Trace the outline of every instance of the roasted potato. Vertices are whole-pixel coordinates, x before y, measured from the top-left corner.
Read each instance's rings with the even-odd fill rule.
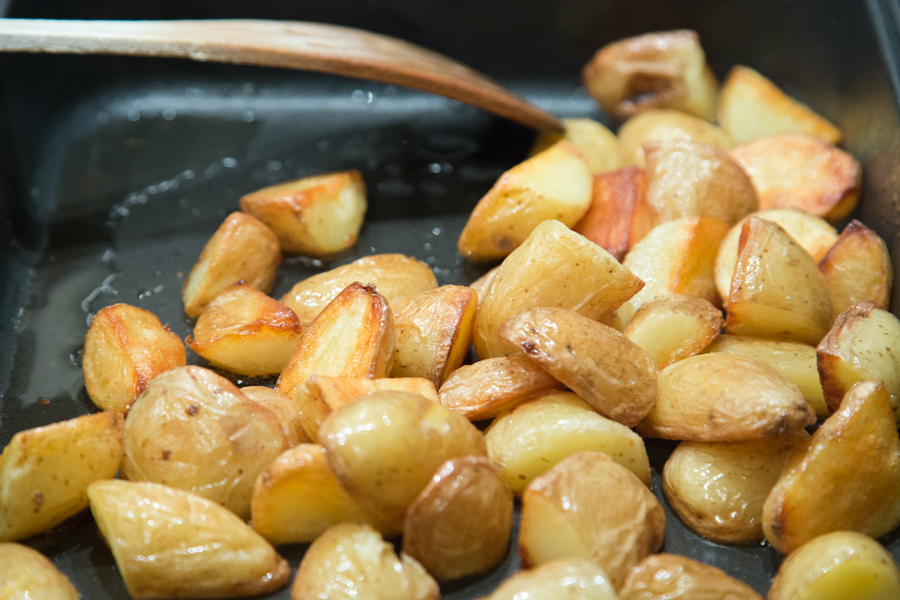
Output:
[[[298,405],[282,394],[270,388],[262,386],[247,386],[239,390],[251,400],[267,408],[277,417],[281,424],[289,447],[293,447],[299,444],[310,442],[309,436],[305,433],[302,423],[302,415]]]
[[[620,127],[618,134],[624,165],[646,166],[643,146],[648,142],[663,140],[682,140],[708,144],[727,150],[734,146],[734,141],[725,130],[701,118],[678,110],[668,109],[652,109],[631,118]]]
[[[27,546],[13,543],[0,543],[0,598],[7,600],[78,600],[80,596],[67,577],[56,568],[52,562],[39,552]]]
[[[838,239],[821,260],[819,266],[824,276],[831,297],[835,318],[860,301],[870,301],[876,303],[888,310],[892,285],[893,271],[891,260],[885,243],[877,234],[857,220],[853,220],[845,228]]]
[[[596,175],[617,169],[621,166],[621,154],[617,136],[599,122],[589,118],[570,118],[561,120],[565,129],[562,134],[545,128],[539,132],[531,151],[532,156],[542,152],[561,140],[565,140],[573,144],[581,153],[587,162],[592,174]]]
[[[540,565],[535,568],[517,572],[505,581],[489,596],[482,600],[556,600],[563,597],[567,600],[619,600],[605,571],[598,564],[583,558],[571,558],[551,561]]]
[[[476,291],[479,305],[489,290],[495,275],[499,271],[500,265],[497,265],[489,270],[483,275],[470,284],[469,287]]]
[[[764,600],[751,587],[716,568],[681,555],[663,553],[648,556],[633,568],[620,591],[620,600]]]

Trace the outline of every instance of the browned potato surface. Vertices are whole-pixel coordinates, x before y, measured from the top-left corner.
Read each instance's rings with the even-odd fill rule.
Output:
[[[885,242],[870,229],[857,220],[853,220],[845,228],[838,239],[819,263],[831,296],[835,317],[859,302],[864,301],[875,302],[885,309],[889,308],[890,295],[892,286],[893,272],[892,264]]]
[[[556,600],[563,597],[567,600],[620,600],[604,570],[594,562],[583,558],[570,558],[551,561],[540,565],[535,568],[517,572],[505,581],[490,595],[482,600]]]
[[[730,150],[734,145],[733,139],[725,130],[701,118],[679,110],[667,109],[652,109],[631,118],[620,127],[618,134],[624,164],[645,167],[644,151],[643,147],[645,143],[662,140],[683,140],[714,145],[725,150]]]
[[[618,139],[616,135],[599,122],[589,118],[571,118],[562,120],[565,131],[561,133],[545,129],[538,132],[538,136],[531,151],[532,156],[547,149],[562,139],[573,144],[581,153],[588,163],[591,173],[596,175],[617,169],[621,166],[621,156]]]
[[[649,556],[633,568],[620,592],[620,600],[764,600],[751,587],[716,568],[681,555],[663,553]]]
[[[103,410],[114,410],[125,412],[155,376],[169,369],[186,364],[186,350],[179,337],[162,324],[156,316],[146,310],[125,304],[117,304],[102,308],[92,319],[85,338],[82,360],[85,387],[92,401]]]
[[[270,388],[262,386],[248,386],[239,390],[251,400],[267,408],[277,417],[281,424],[289,447],[293,447],[299,444],[311,442],[302,425],[302,416],[299,408],[293,401],[282,394]]]
[[[673,363],[698,353],[715,340],[724,326],[724,319],[721,312],[707,300],[694,296],[678,294],[669,294],[656,297],[639,308],[623,333],[631,341],[647,353],[654,361],[659,370]]]
[[[79,600],[79,594],[65,575],[58,570],[51,561],[39,552],[27,546],[13,543],[0,543],[0,598],[7,600]]]

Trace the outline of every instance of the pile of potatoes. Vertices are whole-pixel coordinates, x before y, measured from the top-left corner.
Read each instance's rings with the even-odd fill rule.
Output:
[[[459,239],[459,253],[473,261],[503,261],[469,286],[439,285],[430,267],[414,258],[395,254],[369,256],[299,282],[279,301],[268,296],[284,251],[326,257],[354,245],[366,210],[365,190],[358,172],[328,173],[246,195],[205,246],[183,286],[184,311],[197,322],[184,343],[148,311],[119,303],[99,311],[87,331],[83,356],[85,389],[103,412],[17,434],[0,456],[0,541],[26,540],[89,506],[133,598],[235,597],[268,593],[289,584],[290,568],[272,545],[311,542],[291,587],[291,598],[440,598],[440,583],[485,573],[507,555],[516,502],[522,507],[518,546],[523,569],[489,595],[490,600],[543,599],[761,598],[749,586],[691,558],[662,553],[667,516],[653,492],[645,438],[680,440],[662,472],[664,493],[676,515],[704,538],[727,544],[767,542],[786,555],[768,600],[900,598],[900,572],[889,553],[873,539],[900,525],[900,321],[887,311],[893,270],[884,241],[857,220],[837,231],[860,197],[861,165],[837,146],[842,132],[749,67],[734,67],[720,90],[695,33],[677,30],[624,40],[602,48],[584,69],[584,84],[611,118],[625,120],[616,135],[594,120],[567,119],[564,132],[542,132],[530,157],[504,174],[477,205]],[[77,593],[46,559],[26,546],[0,545],[0,596],[28,588],[34,597],[77,598]],[[275,387],[237,387],[220,373],[278,377]],[[215,369],[187,366],[185,344]]]

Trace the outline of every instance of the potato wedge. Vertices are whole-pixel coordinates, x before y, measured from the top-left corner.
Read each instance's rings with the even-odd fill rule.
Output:
[[[732,138],[725,130],[701,118],[678,110],[668,109],[652,109],[631,118],[620,127],[618,134],[624,165],[646,166],[643,147],[645,143],[660,140],[683,140],[714,145],[725,150],[730,150],[734,145]]]
[[[197,366],[187,366],[171,370],[156,378],[134,404],[125,421],[125,456],[121,466],[123,476],[132,481],[154,482],[189,491],[221,504],[242,518],[250,517],[250,500],[256,478],[288,445],[280,420],[268,409],[252,401],[227,380],[211,371]]]
[[[853,220],[845,228],[836,242],[821,260],[819,266],[825,278],[832,301],[835,318],[849,308],[861,301],[870,301],[876,303],[888,310],[894,269],[885,243],[878,235],[857,220]]]
[[[337,478],[358,502],[398,529],[402,529],[407,509],[426,485],[439,466],[451,458],[469,455],[488,455],[483,436],[468,420],[444,407],[419,395],[399,392],[382,391],[374,393],[335,410],[322,424],[318,439],[326,447],[328,463]]]
[[[475,315],[478,305],[477,293],[470,287],[448,285],[397,300],[392,305],[396,331],[393,367],[390,373],[392,377],[420,377],[431,380],[435,386],[440,386],[450,373],[457,369],[466,357],[471,346]]]
[[[531,482],[523,495],[519,543],[523,564],[534,566],[556,559],[576,557],[589,558],[602,567],[616,589],[621,587],[631,569],[649,554],[657,551],[662,545],[665,529],[665,513],[653,493],[630,471],[605,454],[597,452],[580,452],[563,461]]]
[[[469,287],[476,291],[479,305],[489,290],[495,275],[499,271],[500,265],[498,265],[489,270],[483,275],[474,281]]]
[[[732,281],[726,320],[726,333],[742,335],[774,336],[809,344],[818,344],[831,327],[833,321],[832,306],[825,280],[811,256],[779,225],[752,216],[744,224],[739,243],[739,254]]]
[[[356,243],[367,210],[366,188],[359,170],[351,170],[307,177],[264,188],[240,198],[240,210],[257,218],[271,228],[278,238],[282,251],[290,253],[302,253],[319,257],[325,257],[350,248]]]
[[[654,216],[647,202],[647,174],[645,170],[634,166],[629,166],[618,170],[596,175],[594,179],[591,205],[583,217],[574,225],[573,230],[601,246],[620,261],[654,226]]]
[[[500,469],[489,458],[482,456],[465,456],[449,460],[438,468],[431,480],[410,506],[406,515],[403,533],[403,552],[419,561],[438,581],[447,581],[486,571],[502,561],[507,552],[513,519],[514,505],[513,494]]]
[[[398,533],[371,512],[364,508],[345,491],[328,467],[324,447],[317,444],[302,444],[280,454],[259,476],[255,482],[251,504],[251,524],[254,530],[274,545],[311,542],[333,525],[344,522],[365,523],[386,534]]]
[[[557,392],[547,394],[520,404],[496,418],[484,433],[489,457],[502,468],[507,481],[516,495],[521,495],[531,481],[570,456],[582,451],[604,452],[632,472],[649,488],[651,474],[649,460],[643,440],[626,426],[595,413],[587,402],[570,392]]]
[[[509,355],[514,350],[498,336],[497,330],[508,318],[529,307],[542,306],[568,308],[592,319],[600,319],[614,310],[643,287],[643,282],[602,248],[569,229],[558,221],[546,221],[537,227],[530,237],[504,261],[476,315],[474,338],[476,352],[480,358]]]
[[[567,600],[620,600],[604,570],[594,562],[583,558],[570,558],[551,561],[540,565],[532,569],[517,572],[507,579],[490,595],[482,600],[520,600],[524,598],[531,600],[557,600],[563,597]]]
[[[440,594],[438,584],[415,559],[405,555],[398,557],[390,543],[384,541],[379,533],[367,525],[345,523],[332,526],[316,540],[305,553],[291,588],[291,600],[333,599],[398,600],[439,600]]]
[[[801,546],[782,563],[770,589],[769,600],[840,600],[848,597],[857,600],[891,600],[900,597],[900,571],[891,554],[874,539],[855,532],[840,531],[822,535]]]
[[[648,556],[633,568],[620,591],[621,600],[719,600],[764,600],[750,586],[726,574],[719,569],[684,556],[664,553]]]
[[[302,443],[307,443],[311,441],[302,426],[302,416],[299,408],[293,401],[282,394],[270,388],[262,386],[247,386],[239,390],[251,400],[267,408],[277,417],[281,424],[289,447],[293,447]]]
[[[724,326],[724,319],[721,312],[707,300],[694,296],[678,294],[669,294],[656,297],[645,304],[637,311],[623,333],[632,342],[643,350],[653,359],[658,369],[664,368],[675,362],[699,353],[717,337]]]
[[[137,600],[148,598],[226,598],[255,595],[272,592],[286,585],[290,576],[290,566],[266,541],[235,515],[218,504],[196,495],[154,483],[108,480],[94,483],[88,489],[91,509],[100,531],[109,545],[130,595]]]
[[[291,309],[261,292],[243,283],[228,287],[212,301],[198,318],[192,335],[184,341],[189,348],[215,366],[230,372],[251,376],[263,376],[281,373],[302,335],[302,328],[298,319]]]
[[[186,350],[179,337],[162,324],[156,316],[146,310],[125,304],[117,304],[102,308],[92,319],[85,338],[82,360],[85,387],[93,403],[104,410],[116,410],[124,413],[155,376],[169,369],[186,365]]]
[[[529,308],[510,318],[500,328],[499,333],[501,337],[575,392],[601,414],[628,427],[634,426],[649,412],[656,400],[656,365],[651,357],[622,334],[612,328],[564,308]]]
[[[294,311],[304,328],[316,318],[319,314],[341,291],[354,282],[373,285],[389,302],[405,296],[411,295],[437,287],[437,280],[431,268],[425,263],[414,258],[400,254],[380,254],[361,258],[348,264],[308,278],[294,285],[291,290],[281,298],[281,302]]]
[[[506,172],[477,204],[459,238],[458,247],[459,253],[473,261],[489,261],[503,258],[525,241],[539,223],[548,220],[557,220],[571,228],[586,212],[591,202],[593,179],[589,165],[573,143],[561,141]]]
[[[20,540],[51,529],[89,506],[86,489],[93,481],[114,477],[123,456],[124,417],[119,412],[111,411],[81,417],[16,433],[0,455],[0,541]]]
[[[846,217],[858,203],[861,186],[861,166],[853,156],[813,135],[797,133],[770,136],[745,143],[733,149],[732,154],[737,162],[746,172],[756,189],[760,209],[783,207],[798,208],[834,223]]]
[[[762,520],[764,503],[793,452],[809,440],[809,434],[803,429],[791,434],[770,439],[758,439],[739,442],[681,442],[666,461],[663,473],[663,489],[672,508],[690,528],[702,536],[716,542],[731,544],[748,544],[763,539]]]
[[[873,379],[882,380],[888,396],[891,409],[900,424],[900,322],[897,317],[872,302],[862,302],[852,307],[839,316],[834,325],[817,348],[817,364],[826,402],[833,412],[838,410],[844,397],[854,384],[861,380]]]
[[[562,120],[565,131],[560,133],[547,129],[540,130],[529,155],[533,156],[547,149],[562,139],[573,144],[581,153],[586,160],[592,174],[596,175],[617,169],[621,166],[621,156],[618,139],[615,134],[596,120],[585,118],[571,118]]]
[[[765,503],[763,515],[763,527],[767,540],[778,550],[787,554],[820,535],[834,531],[851,530],[875,537],[885,534],[900,524],[900,440],[884,387],[879,381],[865,381],[857,384],[849,391],[838,410],[822,424],[805,446],[795,453]]]
[[[282,257],[277,237],[263,222],[247,214],[236,212],[226,218],[204,247],[196,263],[186,278],[181,292],[185,310],[189,317],[198,317],[213,299],[227,287],[237,282],[242,281],[253,288],[268,294],[274,282],[277,268]]]
[[[79,594],[66,576],[56,568],[52,562],[39,552],[27,546],[13,543],[0,543],[0,598],[11,600],[23,599],[34,600],[79,600]]]
[[[555,390],[562,390],[565,386],[531,360],[518,357],[497,357],[482,360],[454,371],[440,388],[440,402],[449,409],[462,414],[472,421],[476,421],[493,418],[522,401]]]
[[[722,87],[717,120],[732,136],[738,144],[764,137],[782,133],[806,133],[816,135],[833,144],[840,143],[842,135],[840,129],[802,103],[787,95],[768,79],[749,67],[738,65],[731,69]]]
[[[658,393],[656,403],[648,415],[635,429],[643,437],[714,442],[727,442],[785,435],[815,423],[815,413],[805,401],[798,388],[772,367],[754,359],[734,354],[711,353],[691,357],[675,363],[660,372],[658,376]]]
[[[583,84],[607,114],[618,120],[623,120],[650,109],[679,109],[710,121],[715,115],[718,98],[718,81],[708,64],[696,32],[690,29],[646,34],[610,43],[600,49],[582,71]]]

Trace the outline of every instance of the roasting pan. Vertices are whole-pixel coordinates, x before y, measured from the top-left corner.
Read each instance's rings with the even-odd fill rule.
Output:
[[[270,69],[144,58],[0,55],[0,444],[6,444],[15,432],[95,411],[83,387],[79,358],[89,317],[104,306],[122,301],[149,309],[183,338],[192,330],[180,301],[181,283],[210,235],[246,192],[291,178],[354,167],[362,171],[369,192],[369,214],[357,247],[328,263],[293,257],[283,263],[272,295],[279,297],[299,279],[373,252],[403,252],[431,264],[441,284],[468,284],[487,269],[459,258],[455,244],[469,211],[503,171],[525,158],[535,132],[441,97],[367,81]],[[32,0],[0,2],[0,12],[10,17],[101,19],[255,18],[317,21],[367,29],[419,43],[477,68],[556,116],[605,118],[579,85],[580,67],[604,43],[650,30],[696,28],[712,66],[721,79],[733,63],[752,66],[838,124],[846,134],[845,146],[864,166],[864,194],[855,215],[885,239],[897,266],[900,262],[900,124],[897,106],[900,10],[895,0],[626,1],[600,0],[347,0],[340,2],[270,0],[266,2],[177,0],[146,2]],[[87,511],[54,532],[26,542],[49,556],[88,600],[128,598],[112,558]],[[674,443],[648,441],[656,492],[668,512],[665,552],[681,553],[716,566],[765,593],[781,557],[767,546],[721,546],[692,535],[670,509],[661,493],[658,474]],[[515,545],[502,564],[486,575],[442,587],[445,598],[479,598],[519,567]],[[299,545],[279,549],[296,568],[306,546]],[[900,561],[900,540],[895,532],[881,540]],[[289,598],[285,589],[270,598]],[[189,363],[202,364],[189,350]],[[892,306],[900,304],[896,285]]]

